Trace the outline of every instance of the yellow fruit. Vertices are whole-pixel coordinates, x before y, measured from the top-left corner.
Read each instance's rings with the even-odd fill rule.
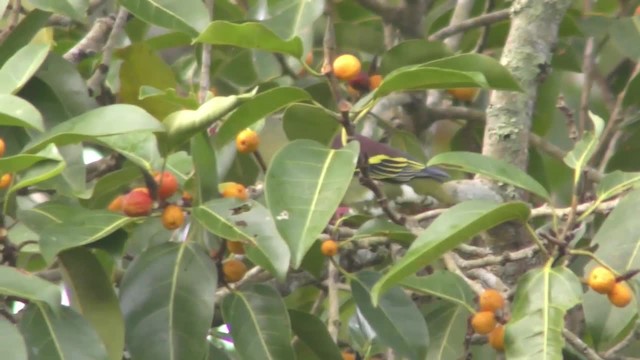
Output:
[[[0,178],[0,189],[4,189],[8,187],[11,183],[12,179],[12,175],[8,173],[3,175]]]
[[[501,293],[494,289],[487,289],[480,295],[479,300],[479,307],[481,311],[490,311],[494,312],[503,308],[505,302],[503,297]]]
[[[245,129],[238,134],[236,138],[236,147],[238,152],[243,153],[250,153],[254,152],[258,149],[259,143],[259,137],[257,133],[253,130],[249,129]]]
[[[460,101],[464,101],[466,102],[473,101],[478,93],[478,89],[476,88],[454,88],[452,89],[448,89],[447,92],[456,99]]]
[[[591,288],[595,291],[599,293],[604,294],[608,293],[612,290],[616,283],[615,275],[611,271],[604,267],[598,266],[593,269],[589,274],[588,283]]]
[[[373,75],[369,77],[369,89],[372,91],[376,89],[381,83],[383,79],[384,78],[380,75]]]
[[[123,205],[124,195],[120,195],[115,198],[112,201],[108,206],[107,208],[109,211],[116,212],[121,212],[123,208]]]
[[[497,325],[490,333],[489,332],[488,341],[491,347],[498,351],[503,351],[504,349],[504,342],[505,330],[503,325]]]
[[[343,351],[341,352],[342,358],[344,360],[355,360],[356,358],[355,353],[352,353],[347,351]]]
[[[347,81],[351,80],[359,74],[361,70],[361,64],[358,58],[354,56],[349,54],[345,54],[338,57],[334,60],[333,65],[333,72],[336,78],[340,80]]]
[[[182,200],[186,202],[190,202],[193,201],[193,197],[189,192],[185,191],[184,191],[182,195]]]
[[[6,145],[3,139],[1,137],[0,139],[0,156],[1,158],[4,154],[6,149]]]
[[[231,253],[240,255],[245,254],[245,251],[243,243],[238,241],[227,241],[226,245],[229,252]]]
[[[249,197],[247,189],[241,184],[230,182],[225,185],[221,193],[224,198],[236,198],[245,202]]]
[[[631,301],[633,296],[630,288],[624,282],[620,282],[615,284],[611,291],[607,294],[610,301],[614,306],[619,307],[624,307],[628,305]]]
[[[166,171],[162,173],[155,175],[154,178],[155,181],[158,185],[158,197],[163,200],[168,198],[172,196],[178,189],[179,185],[177,180],[175,176],[170,172]]]
[[[161,220],[164,227],[169,230],[174,230],[180,228],[183,224],[185,220],[185,216],[183,212],[181,207],[172,204],[167,206],[166,206],[162,213]]]
[[[490,333],[496,326],[497,322],[494,313],[491,311],[481,311],[474,314],[471,323],[472,327],[476,333],[484,335]]]
[[[338,252],[338,245],[336,241],[332,240],[325,240],[321,245],[321,253],[325,256],[332,257],[330,256],[335,256]]]
[[[241,260],[232,259],[227,261],[222,264],[222,268],[224,279],[227,283],[233,283],[238,281],[243,278],[247,271],[247,267]]]

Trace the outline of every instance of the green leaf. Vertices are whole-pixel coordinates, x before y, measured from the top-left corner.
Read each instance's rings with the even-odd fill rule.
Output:
[[[457,170],[480,174],[494,179],[503,182],[519,187],[528,191],[545,199],[549,199],[549,194],[546,189],[530,176],[515,166],[510,164],[503,160],[491,158],[477,153],[467,152],[448,152],[439,154],[434,157],[428,162],[428,166],[444,165],[446,167]]]
[[[225,21],[213,21],[209,25],[194,41],[217,45],[230,45],[244,48],[257,49],[291,55],[300,59],[303,55],[303,45],[301,39],[297,37],[285,40],[277,36],[274,32],[264,25],[256,22],[246,22],[242,24],[236,24]]]
[[[50,143],[54,143],[58,145],[62,145],[79,142],[87,140],[91,140],[96,137],[129,133],[134,132],[163,132],[164,128],[160,122],[138,107],[130,105],[120,104],[116,104],[98,108],[73,118],[57,125],[48,131],[33,140],[26,145],[24,151],[32,153],[38,151]]]
[[[53,309],[59,309],[61,298],[60,288],[54,284],[31,274],[13,267],[5,266],[0,266],[0,293],[7,296],[14,296],[21,299],[25,299],[37,303],[45,303]]]
[[[39,111],[32,105],[28,102],[16,96],[4,94],[0,94],[0,126],[18,126],[30,129],[34,129],[41,132],[44,131],[43,119]]]
[[[292,334],[289,316],[282,299],[275,289],[263,284],[254,284],[242,291],[233,292],[223,299],[222,306],[222,314],[225,321],[229,326],[235,347],[242,359],[266,359],[291,360],[295,358],[291,344]]]
[[[238,133],[266,116],[279,110],[290,104],[311,99],[310,95],[305,91],[299,88],[289,87],[278,87],[258,94],[238,107],[221,126],[216,135],[216,143],[219,145],[224,145],[235,139]]]
[[[640,94],[640,73],[637,73],[633,78],[629,80],[623,102],[624,107],[628,107],[633,105],[637,106],[640,105],[640,97],[637,95]]]
[[[200,204],[206,201],[211,200],[218,196],[218,180],[216,155],[206,130],[196,134],[192,139],[191,148],[191,152],[194,164],[197,194],[194,199]]]
[[[283,128],[289,140],[306,139],[317,141],[325,145],[330,145],[337,131],[340,126],[336,118],[326,111],[324,108],[313,105],[303,104],[293,104],[286,109],[283,115]]]
[[[9,195],[21,189],[37,184],[41,183],[54,177],[62,173],[66,166],[64,162],[60,161],[44,160],[37,163],[28,168],[12,185],[7,193]],[[9,202],[5,202],[5,212],[7,203]]]
[[[467,333],[469,313],[467,312],[465,307],[457,305],[453,303],[442,302],[428,303],[425,318],[428,324],[436,324],[430,327],[430,342],[426,360],[458,359],[462,357],[464,353],[463,346]]]
[[[626,17],[613,20],[611,25],[609,28],[609,32],[613,41],[617,49],[623,54],[634,59],[640,58],[640,49],[635,46],[631,46],[631,44],[636,44],[640,42],[640,18],[636,16],[632,17]]]
[[[67,307],[61,307],[60,311],[55,313],[48,308],[29,304],[25,310],[19,323],[19,327],[27,345],[30,359],[52,359],[105,360],[109,359],[105,348],[95,331],[81,315]]]
[[[162,159],[158,149],[158,142],[156,137],[150,132],[133,132],[129,133],[106,136],[102,136],[95,139],[98,142],[118,152],[127,159],[141,168],[150,171],[153,167],[161,168]]]
[[[589,112],[590,118],[592,121],[594,128],[593,132],[589,131],[585,133],[580,141],[577,142],[572,150],[564,157],[564,161],[569,167],[574,169],[574,186],[577,186],[584,168],[587,164],[596,150],[599,139],[601,134],[604,129],[604,120],[598,116],[591,112]]]
[[[49,160],[61,162],[63,160],[56,148],[52,143],[36,154],[19,154],[12,156],[0,158],[0,167],[2,173],[7,172],[19,172],[30,167],[39,162]]]
[[[21,19],[13,30],[9,34],[7,38],[0,45],[0,65],[5,64],[7,60],[23,47],[29,44],[35,35],[39,32],[41,28],[45,26],[49,20],[51,13],[35,9],[34,9]]]
[[[596,188],[596,194],[601,202],[621,193],[634,186],[640,181],[640,173],[636,172],[624,172],[617,170],[610,173],[606,174],[598,184]]]
[[[186,98],[177,93],[175,89],[169,88],[165,90],[161,90],[152,86],[144,85],[140,87],[138,95],[138,99],[143,100],[149,98],[158,98],[165,102],[171,103],[180,107],[193,110],[197,109],[199,105],[198,101],[194,94],[190,94]]]
[[[475,295],[469,286],[460,276],[448,271],[438,271],[430,275],[418,277],[414,275],[408,277],[400,282],[402,286],[424,295],[435,296],[462,308],[471,314],[475,313]]]
[[[432,68],[437,68],[461,71],[467,71],[472,68],[474,72],[480,72],[485,78],[489,88],[495,89],[517,91],[522,90],[518,83],[513,77],[509,71],[495,59],[486,55],[470,53],[453,56],[428,62],[421,66]]]
[[[505,338],[507,359],[554,359],[563,360],[562,350],[564,345],[564,339],[562,332],[566,312],[581,301],[582,293],[580,281],[574,273],[565,267],[552,268],[550,261],[542,268],[529,271],[518,282],[515,297],[512,306],[512,316],[506,326]]]
[[[299,267],[306,253],[326,226],[340,203],[352,179],[359,151],[357,142],[352,142],[343,148],[338,150],[328,148],[316,142],[308,140],[296,140],[284,146],[274,157],[265,177],[265,194],[266,200],[279,232],[288,244],[292,255],[292,264],[295,269]]]
[[[120,3],[133,14],[146,22],[162,27],[183,32],[188,34],[194,37],[206,27],[209,21],[209,14],[207,9],[201,1],[195,0],[185,0],[177,2],[172,0],[121,0]]]
[[[270,17],[260,22],[268,27],[282,38],[287,39],[297,36],[301,38],[304,44],[304,54],[308,53],[313,46],[313,38],[314,34],[313,27],[316,20],[322,15],[324,8],[323,2],[300,0],[292,0],[288,1],[282,1],[277,4],[269,3],[269,13]]]
[[[135,218],[128,217],[105,210],[86,210],[81,212],[72,218],[54,223],[42,229],[36,230],[41,234],[40,244],[42,255],[48,263],[52,262],[60,251],[92,243],[101,239],[130,223],[135,221]]]
[[[387,75],[377,89],[372,93],[374,98],[378,99],[395,91],[406,91],[426,89],[441,89],[465,87],[481,87],[485,88],[489,86],[483,75],[479,72],[466,72],[450,70],[438,68],[409,66],[404,68],[398,69]]]
[[[83,22],[89,5],[89,1],[60,0],[30,0],[30,4],[39,9],[67,16],[79,22]]]
[[[634,328],[638,318],[638,308],[633,300],[632,305],[621,308],[613,306],[606,295],[600,294],[592,290],[588,290],[583,296],[582,304],[584,311],[584,316],[586,325],[586,329],[593,343],[593,348],[598,351],[604,351],[608,349],[619,342],[621,338]]]
[[[252,201],[244,204],[234,199],[217,199],[206,203],[192,210],[194,218],[212,233],[228,240],[243,241],[248,241],[251,245],[245,245],[245,250],[251,261],[268,270],[280,280],[284,281],[289,267],[290,255],[287,245],[278,232],[268,209],[259,203]]]
[[[373,236],[383,236],[389,238],[389,240],[396,241],[403,244],[407,244],[414,240],[416,236],[408,228],[394,223],[388,220],[380,218],[375,218],[367,221],[359,227],[354,235],[354,238],[361,238]]]
[[[377,305],[378,300],[385,291],[408,276],[434,261],[446,252],[451,250],[480,232],[487,230],[505,222],[515,220],[524,221],[528,219],[530,210],[527,204],[519,202],[501,204],[485,201],[473,200],[457,204],[443,213],[425,230],[421,233],[408,250],[404,257],[397,261],[385,275],[374,287],[372,291],[373,301]]]
[[[397,287],[391,289],[379,298],[377,306],[371,303],[371,288],[380,277],[378,273],[365,271],[357,274],[357,278],[351,279],[351,288],[354,299],[359,309],[367,321],[375,331],[380,341],[393,349],[404,358],[413,359],[425,359],[429,345],[429,335],[426,323],[421,313],[409,296]]]
[[[107,350],[110,360],[121,360],[124,347],[124,322],[117,297],[115,293],[110,277],[100,263],[95,255],[85,248],[76,248],[60,253],[59,258],[65,277],[65,283],[70,291],[73,307],[82,314],[85,319],[90,323],[97,332]]]
[[[447,56],[451,56],[452,53],[443,42],[428,42],[422,39],[415,39],[401,42],[384,53],[381,58],[380,68],[379,72],[384,75],[388,74],[394,70],[406,66],[420,64]]]
[[[21,335],[16,326],[4,317],[0,317],[0,335],[0,346],[3,350],[3,358],[15,360],[28,360],[28,355],[26,345],[22,335]]]
[[[317,317],[306,312],[290,309],[288,311],[293,332],[298,338],[302,342],[310,348],[319,359],[341,359],[341,355],[340,351],[331,337],[327,330],[327,326]]]
[[[25,46],[16,52],[0,69],[0,94],[13,94],[19,91],[24,85],[35,73],[45,60],[49,51],[49,46],[47,45],[33,43]]]
[[[134,359],[203,359],[207,352],[207,342],[206,337],[213,318],[214,304],[214,296],[217,285],[217,272],[214,264],[202,247],[196,244],[168,242],[150,248],[135,258],[125,273],[120,288],[120,303],[125,320],[127,347]]]

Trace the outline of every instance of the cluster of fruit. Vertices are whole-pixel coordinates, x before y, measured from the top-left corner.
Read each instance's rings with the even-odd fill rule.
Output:
[[[632,301],[632,292],[628,285],[623,281],[617,280],[614,274],[608,269],[601,266],[596,266],[590,273],[587,282],[590,288],[601,294],[606,294],[610,302],[617,307],[625,307]]]
[[[360,60],[353,55],[345,54],[337,57],[333,63],[333,73],[336,78],[343,81],[347,81],[349,85],[349,93],[356,97],[362,93],[366,93],[375,90],[381,83],[383,79],[381,75],[377,74],[369,74],[362,71],[362,66]]]
[[[11,183],[12,179],[12,175],[9,173],[7,173],[0,176],[0,189],[4,189],[8,187]],[[4,141],[4,139],[0,138],[0,156],[1,158],[4,154],[6,149],[6,145]]]
[[[498,322],[496,318],[496,313],[504,309],[505,301],[501,293],[493,289],[487,289],[480,295],[478,300],[479,306],[479,311],[474,314],[471,320],[471,326],[476,333],[483,335],[488,335],[488,340],[491,347],[498,351],[504,351],[504,339],[505,333],[504,324]]]

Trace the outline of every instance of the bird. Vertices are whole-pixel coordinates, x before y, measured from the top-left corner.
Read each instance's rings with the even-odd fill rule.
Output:
[[[367,161],[367,174],[371,179],[394,184],[404,184],[416,179],[433,179],[439,182],[443,182],[449,179],[449,175],[444,171],[436,167],[429,167],[415,160],[409,155],[399,150],[360,134],[355,134],[353,138],[360,143],[360,151]],[[340,134],[333,139],[332,148],[337,149],[342,147],[345,142]]]

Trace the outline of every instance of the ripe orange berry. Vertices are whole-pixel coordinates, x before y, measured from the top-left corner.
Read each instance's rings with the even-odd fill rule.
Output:
[[[189,192],[185,191],[182,194],[182,200],[186,202],[189,202],[193,201],[193,197]]]
[[[349,54],[345,54],[338,57],[334,60],[333,65],[333,72],[336,77],[340,80],[347,81],[351,80],[359,74],[361,70],[361,63],[358,58],[354,56]]]
[[[107,208],[109,211],[116,212],[121,212],[123,209],[123,205],[124,195],[119,195],[111,201]]]
[[[504,341],[505,331],[504,326],[499,324],[490,332],[488,337],[488,341],[491,347],[498,351],[504,351]]]
[[[254,130],[250,129],[245,129],[238,134],[236,138],[236,147],[238,152],[243,153],[250,153],[254,152],[258,149],[259,143],[259,136]]]
[[[154,176],[154,179],[158,185],[158,195],[159,199],[163,200],[168,198],[172,196],[178,189],[179,185],[177,180],[175,176],[170,171],[165,171]]]
[[[142,216],[146,216],[150,214],[153,206],[153,200],[148,193],[148,189],[147,191],[138,190],[134,189],[134,190],[130,192],[124,196],[123,201],[122,207],[123,211],[126,215],[131,217]]]
[[[341,353],[342,357],[343,360],[355,360],[356,358],[355,353],[353,353],[346,351],[343,350]]]
[[[165,207],[161,216],[161,220],[164,227],[169,230],[173,230],[177,229],[181,227],[185,220],[185,216],[183,212],[181,207],[172,204]]]
[[[476,88],[454,88],[452,89],[448,89],[447,92],[456,99],[460,101],[464,101],[466,102],[473,101],[478,93],[478,89]]]
[[[236,259],[232,259],[227,261],[222,264],[222,268],[224,279],[227,283],[233,283],[238,281],[242,279],[247,272],[247,268],[245,264],[241,261]]]
[[[615,284],[611,291],[607,294],[610,301],[614,306],[619,307],[624,307],[628,305],[631,301],[632,297],[633,297],[632,292],[628,285],[627,286],[624,282],[620,282]]]
[[[243,185],[233,182],[225,184],[221,193],[224,198],[236,198],[240,200],[245,201],[250,197],[247,190]]]
[[[245,254],[245,251],[243,243],[239,241],[227,241],[226,244],[229,252],[234,254],[241,255]]]
[[[640,6],[636,7],[634,14],[636,16],[640,15]]]
[[[145,194],[149,195],[149,191],[148,188],[144,187],[136,187],[130,191],[130,193],[135,192],[141,192]]]
[[[4,189],[8,187],[11,183],[12,179],[12,175],[8,173],[6,173],[0,177],[0,189]]]
[[[334,256],[338,253],[338,245],[336,241],[332,240],[326,240],[322,242],[321,247],[321,253],[325,256],[331,257]]]
[[[481,311],[474,314],[471,323],[472,327],[476,333],[484,335],[489,333],[495,328],[497,323],[494,313],[491,311]]]
[[[588,279],[588,283],[591,288],[595,291],[599,293],[604,294],[608,293],[612,290],[616,283],[615,276],[611,271],[606,268],[601,266],[597,266],[591,271]]]
[[[376,89],[381,83],[383,79],[384,78],[380,75],[372,75],[369,79],[369,89],[372,91]]]
[[[505,302],[503,297],[501,293],[494,289],[487,289],[480,295],[479,300],[479,307],[481,311],[490,311],[494,312],[503,308]]]
[[[0,138],[0,156],[1,158],[4,154],[6,149],[6,145],[4,139],[2,138]]]

